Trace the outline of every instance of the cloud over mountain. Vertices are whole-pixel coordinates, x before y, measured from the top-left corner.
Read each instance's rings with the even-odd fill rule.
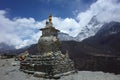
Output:
[[[97,0],[96,2],[91,5],[89,9],[84,12],[82,12],[78,14],[77,19],[78,19],[81,26],[84,26],[89,23],[89,22],[93,16],[97,16],[96,17],[99,22],[103,22],[103,23],[112,21],[116,21],[120,22],[120,14],[119,16],[120,12],[120,4],[119,0]]]

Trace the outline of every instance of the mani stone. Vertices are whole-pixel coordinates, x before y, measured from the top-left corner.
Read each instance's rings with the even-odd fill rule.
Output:
[[[52,19],[52,15],[49,16],[49,21],[46,21],[46,24],[45,28],[39,29],[42,31],[42,35],[39,40],[37,45],[38,47],[38,51],[40,52],[35,55],[31,55],[27,56],[25,60],[23,61],[21,61],[20,66],[20,70],[24,71],[22,72],[31,73],[35,75],[33,76],[39,77],[52,78],[59,77],[65,75],[67,75],[71,73],[75,72],[74,63],[69,57],[68,53],[67,52],[64,56],[60,50],[61,44],[57,36],[58,36],[58,34],[59,30],[54,27],[53,28]]]

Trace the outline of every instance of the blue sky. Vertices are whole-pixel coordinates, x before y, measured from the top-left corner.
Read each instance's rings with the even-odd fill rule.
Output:
[[[26,18],[32,17],[36,19],[37,20],[42,20],[46,18],[46,16],[48,16],[51,12],[54,16],[63,17],[61,18],[72,17],[70,18],[76,17],[75,15],[79,12],[85,11],[92,3],[96,1],[97,0],[0,0],[0,9],[3,10],[7,10],[9,13],[8,17],[10,18],[17,17],[28,17]]]
[[[0,43],[3,42],[16,47],[16,48],[20,48],[33,44],[37,43],[41,35],[41,31],[39,31],[39,29],[44,27],[45,25],[45,23],[50,13],[54,14],[53,15],[53,25],[62,32],[69,34],[71,36],[76,37],[80,32],[85,31],[87,25],[94,16],[96,16],[96,20],[100,23],[107,23],[113,21],[115,21],[120,22],[120,0],[0,0]],[[90,31],[94,29],[94,26],[89,27],[89,29]],[[95,26],[98,28],[101,28],[99,27]],[[90,34],[87,36],[91,36]]]

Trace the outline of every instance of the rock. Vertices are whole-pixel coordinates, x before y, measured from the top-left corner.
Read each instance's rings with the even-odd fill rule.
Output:
[[[12,62],[11,64],[12,66],[16,66],[19,65],[15,62]]]

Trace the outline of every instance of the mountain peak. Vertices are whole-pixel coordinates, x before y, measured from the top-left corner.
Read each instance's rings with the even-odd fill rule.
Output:
[[[98,22],[96,18],[96,16],[93,16],[87,25],[84,27],[83,28],[80,33],[76,36],[77,41],[81,41],[85,39],[86,38],[91,37],[89,36],[94,36],[101,27],[103,24],[103,23]]]

